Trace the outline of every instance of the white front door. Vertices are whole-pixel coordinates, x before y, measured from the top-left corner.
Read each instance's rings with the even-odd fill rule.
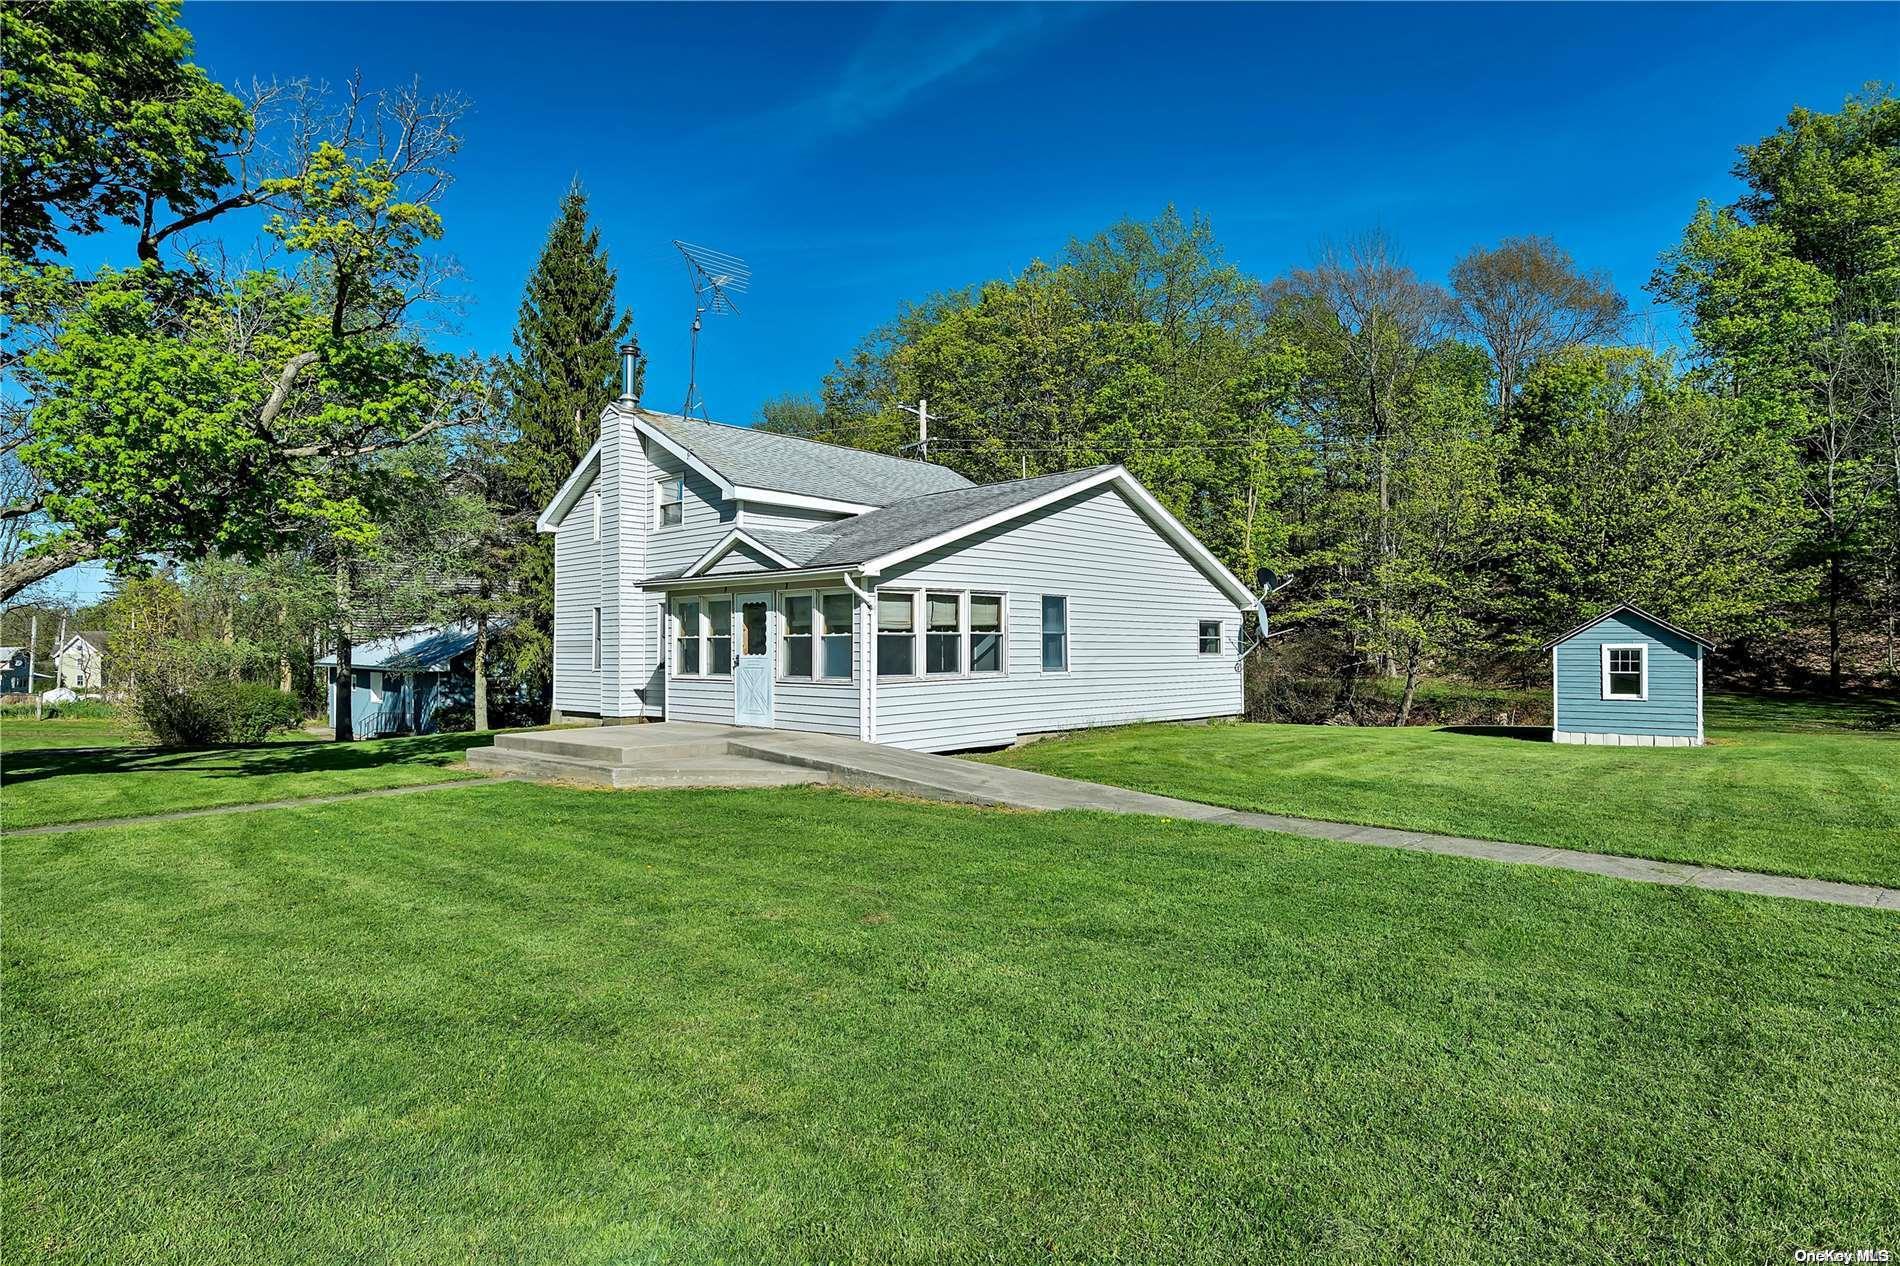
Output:
[[[737,598],[739,624],[734,669],[735,725],[771,727],[774,721],[773,700],[774,673],[771,632],[771,598],[762,595]]]

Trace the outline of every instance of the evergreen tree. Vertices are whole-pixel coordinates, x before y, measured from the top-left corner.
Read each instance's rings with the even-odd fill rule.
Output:
[[[598,436],[598,416],[605,405],[618,396],[619,345],[631,338],[632,314],[615,308],[616,275],[589,220],[585,194],[577,182],[563,196],[558,216],[525,287],[513,340],[516,352],[502,372],[517,436],[510,459],[525,494],[539,506],[551,498]],[[635,379],[636,397],[645,371],[642,360]]]
[[[514,435],[505,465],[488,491],[502,520],[517,537],[516,548],[496,551],[512,574],[505,580],[519,614],[500,647],[516,679],[541,688],[552,681],[553,540],[534,531],[534,516],[551,499],[597,438],[599,414],[619,393],[619,345],[632,340],[632,312],[615,308],[616,275],[588,218],[586,195],[577,183],[568,189],[537,264],[527,280],[513,339],[516,351],[498,374]],[[636,357],[635,397],[644,377],[644,359]]]

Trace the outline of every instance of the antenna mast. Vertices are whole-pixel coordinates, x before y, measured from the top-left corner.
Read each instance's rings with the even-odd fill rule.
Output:
[[[697,347],[703,316],[708,312],[737,314],[739,310],[732,296],[746,292],[750,282],[750,269],[743,260],[730,254],[675,239],[672,244],[681,254],[686,263],[695,298],[689,355],[689,380],[680,416],[689,418],[696,406],[705,413],[704,401],[697,397],[696,374]]]

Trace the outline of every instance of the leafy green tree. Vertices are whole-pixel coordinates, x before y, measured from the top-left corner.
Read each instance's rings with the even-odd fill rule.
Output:
[[[1500,571],[1515,644],[1524,648],[1570,620],[1627,599],[1721,640],[1769,631],[1789,591],[1789,553],[1798,546],[1806,525],[1796,455],[1742,403],[1710,395],[1657,354],[1631,348],[1582,348],[1552,358],[1532,373],[1519,400],[1519,423],[1506,473],[1509,525]]]
[[[826,420],[822,402],[808,396],[788,394],[764,401],[753,424],[755,430],[808,437],[826,432]]]
[[[1805,500],[1812,514],[1791,565],[1818,573],[1818,585],[1795,585],[1796,592],[1818,592],[1818,618],[1826,628],[1830,681],[1838,688],[1843,677],[1843,646],[1856,625],[1884,619],[1891,653],[1896,614],[1896,472],[1889,459],[1896,407],[1891,366],[1900,347],[1900,102],[1885,88],[1870,87],[1832,114],[1796,108],[1780,130],[1743,150],[1734,171],[1747,190],[1730,208],[1702,206],[1651,282],[1652,291],[1686,311],[1714,390],[1737,399],[1759,424],[1799,454]]]
[[[253,117],[244,103],[189,62],[192,40],[178,22],[179,2],[160,0],[155,3],[49,3],[9,5],[0,10],[0,43],[6,55],[0,70],[0,178],[8,192],[0,202],[0,249],[20,264],[63,253],[61,230],[92,234],[112,221],[138,230],[143,258],[188,221],[198,224],[230,181],[229,156],[245,137]]]
[[[620,394],[620,346],[632,340],[632,313],[615,305],[616,275],[588,215],[586,196],[577,183],[566,192],[543,249],[526,283],[513,338],[515,352],[498,374],[513,435],[505,469],[493,473],[489,491],[517,539],[504,551],[498,543],[494,560],[510,569],[503,585],[516,593],[520,617],[509,626],[504,645],[515,675],[544,687],[552,680],[553,540],[534,533],[534,516],[554,495],[598,437],[598,419],[603,408]],[[637,398],[644,381],[644,360],[637,361],[634,389]]]

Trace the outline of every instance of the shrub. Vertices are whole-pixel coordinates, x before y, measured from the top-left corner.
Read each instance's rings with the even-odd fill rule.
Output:
[[[273,732],[294,727],[302,720],[302,708],[294,696],[268,686],[254,683],[211,682],[179,687],[160,684],[142,685],[134,702],[139,721],[162,746],[195,747],[260,741]]]

